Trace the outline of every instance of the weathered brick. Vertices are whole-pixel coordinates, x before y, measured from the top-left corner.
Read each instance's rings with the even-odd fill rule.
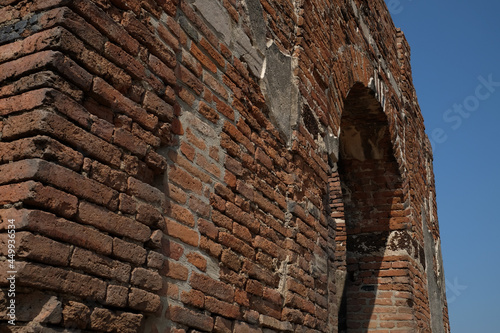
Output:
[[[77,150],[83,150],[90,156],[95,158],[100,161],[109,163],[116,166],[120,164],[121,153],[118,148],[74,125],[56,114],[50,112],[39,110],[10,117],[6,120],[3,132],[3,139],[14,139],[22,136],[34,134],[45,134],[60,140]]]
[[[148,63],[152,72],[158,76],[165,84],[174,85],[175,85],[177,81],[175,75],[174,71],[166,65],[158,58],[152,54],[150,54]]]
[[[186,255],[188,262],[192,264],[200,270],[204,272],[206,271],[207,267],[207,261],[204,257],[197,253],[193,252],[191,252]]]
[[[156,269],[160,269],[164,266],[163,265],[165,259],[163,255],[163,254],[153,251],[149,251],[147,258],[147,266],[150,268]]]
[[[127,305],[128,293],[128,288],[118,285],[113,285],[109,284],[107,288],[106,299],[106,304],[117,307],[124,307]]]
[[[69,301],[65,305],[62,312],[63,322],[66,327],[73,327],[81,329],[85,329],[90,321],[90,315],[91,313],[89,307],[84,304],[77,302],[73,301]]]
[[[209,311],[226,317],[235,319],[241,316],[239,305],[235,304],[231,304],[217,299],[209,296],[205,296],[205,309]]]
[[[212,331],[213,327],[213,318],[209,316],[189,310],[189,309],[171,305],[168,309],[167,315],[170,320],[186,325],[205,331]]]
[[[66,244],[63,244],[42,236],[33,234],[29,232],[20,231],[15,233],[16,249],[16,256],[19,258],[23,258],[51,265],[60,266],[68,266],[70,255],[70,246]],[[5,233],[0,234],[0,255],[7,256],[9,234]]]
[[[77,219],[83,223],[91,225],[101,230],[107,231],[112,234],[124,236],[143,242],[147,241],[152,231],[146,226],[134,220],[111,212],[104,208],[82,201],[79,205]]]
[[[164,230],[163,228],[164,233],[172,237],[179,239],[187,244],[194,246],[198,246],[199,242],[199,235],[197,231],[186,226],[175,222],[167,218],[165,221]]]
[[[199,290],[209,295],[214,296],[220,299],[228,302],[232,302],[234,298],[234,289],[226,284],[219,281],[214,280],[206,275],[193,272],[191,275],[190,282],[191,287]]]
[[[69,293],[73,295],[100,301],[104,301],[106,292],[106,283],[96,278],[90,276],[59,268],[34,264],[26,262],[16,262],[16,268],[17,272],[16,279],[17,285],[31,287],[39,289],[46,289],[60,292]],[[7,272],[7,267],[2,267],[3,272]],[[8,277],[3,273],[2,280]]]
[[[142,314],[138,314],[123,312],[116,315],[108,309],[100,308],[95,307],[90,316],[90,327],[95,330],[106,332],[127,332],[129,333],[136,332],[139,328],[142,322],[143,316]]]
[[[72,2],[72,7],[89,22],[91,22],[95,26],[114,42],[122,46],[126,50],[133,55],[137,54],[139,50],[139,43],[131,37],[123,27],[118,24],[109,16],[105,12],[90,1],[86,0],[81,0],[83,1]]]
[[[183,254],[184,252],[184,247],[177,243],[168,239],[165,237],[163,237],[161,242],[162,244],[162,249],[164,254],[168,257],[175,260],[179,260]]]
[[[53,239],[58,240],[92,250],[105,255],[109,255],[112,250],[112,238],[103,234],[95,229],[88,227],[66,220],[62,218],[58,218],[52,214],[40,211],[8,209],[0,211],[0,214],[9,218],[13,217],[16,221],[16,229],[20,230],[29,230],[44,235]],[[7,230],[6,218],[0,225],[0,230]]]
[[[183,281],[187,281],[188,277],[189,271],[185,266],[179,263],[169,260],[165,260],[162,268],[160,271],[161,274],[167,277],[178,280]]]
[[[183,188],[183,189],[192,191],[201,195],[202,185],[201,181],[177,166],[174,167],[170,168],[169,173],[169,179],[176,184]]]
[[[131,308],[141,311],[150,312],[154,312],[158,311],[161,307],[161,303],[160,298],[158,295],[132,287],[130,290],[128,297],[128,303]]]
[[[162,278],[157,272],[138,267],[133,270],[131,277],[131,283],[140,287],[153,291],[157,291],[161,289],[162,285]]]
[[[164,44],[157,38],[139,21],[130,13],[126,13],[122,22],[125,29],[136,39],[141,43],[148,47],[148,50],[167,64],[169,67],[174,68],[176,64],[174,53]]]
[[[134,178],[135,177],[128,177],[128,194],[138,197],[150,203],[161,204],[165,199],[165,195],[158,189],[152,186]]]
[[[95,99],[99,101],[103,104],[120,113],[123,113],[128,116],[141,125],[150,130],[154,129],[158,123],[157,117],[148,113],[134,102],[123,95],[117,90],[100,78],[96,77],[93,82],[93,86],[92,90],[95,95]]]
[[[146,110],[153,113],[157,116],[159,120],[166,122],[171,122],[174,117],[174,111],[173,107],[164,101],[154,93],[149,91],[144,96],[143,104]]]
[[[141,222],[151,227],[154,227],[158,225],[163,219],[161,212],[159,210],[152,206],[147,204],[141,204],[138,208],[136,217],[137,221]]]
[[[259,328],[253,327],[248,324],[244,322],[238,321],[236,321],[234,325],[234,332],[249,333],[262,333],[262,330]]]
[[[73,216],[76,212],[77,198],[64,192],[60,191],[48,186],[44,186],[40,183],[32,181],[22,183],[0,186],[0,204],[12,204],[17,202],[21,202],[25,204],[46,209],[64,217],[69,218]]]
[[[95,254],[90,251],[78,248],[75,248],[72,253],[70,266],[72,267],[90,274],[115,280],[121,282],[128,282],[130,278],[131,267],[127,264],[121,263],[120,261],[112,260],[104,256]]]
[[[123,128],[119,128],[114,131],[113,139],[113,143],[117,145],[126,149],[141,158],[145,156],[148,150],[148,145],[143,141],[139,138]]]
[[[192,289],[188,292],[183,291],[181,295],[181,301],[184,303],[195,307],[202,308],[204,307],[204,297],[205,297],[203,293],[197,290],[193,289]]]
[[[65,56],[61,52],[55,51],[41,51],[7,63],[0,64],[0,81],[9,80],[16,78],[30,71],[42,69],[48,67],[53,67],[65,77],[85,91],[89,91],[92,85],[92,76],[72,60]]]

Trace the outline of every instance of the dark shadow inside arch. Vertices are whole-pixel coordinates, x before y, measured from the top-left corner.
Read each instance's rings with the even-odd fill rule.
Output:
[[[397,162],[394,156],[387,117],[372,91],[361,84],[356,84],[351,89],[345,101],[341,122],[340,149],[338,168],[343,206],[345,226],[342,230],[344,234],[342,247],[345,252],[345,260],[343,265],[338,265],[344,272],[342,276],[344,286],[339,307],[338,332],[364,332],[383,328],[378,326],[382,320],[375,308],[392,305],[386,298],[392,282],[389,277],[385,278],[383,270],[388,264],[384,256],[390,234],[390,222],[395,205],[403,204],[402,191],[402,183]]]

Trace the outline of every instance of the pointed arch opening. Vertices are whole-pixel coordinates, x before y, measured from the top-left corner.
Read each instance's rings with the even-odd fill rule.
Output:
[[[336,259],[338,295],[339,320],[338,325],[338,332],[364,332],[396,326],[390,315],[395,309],[396,303],[394,283],[394,270],[401,258],[389,255],[393,236],[392,231],[398,228],[396,217],[404,214],[403,184],[398,164],[394,156],[387,117],[372,91],[361,84],[356,84],[351,89],[345,101],[341,122],[339,157],[337,172],[333,173],[330,181],[333,200],[331,204],[333,216],[336,220]],[[408,273],[403,270],[395,273],[403,275]]]

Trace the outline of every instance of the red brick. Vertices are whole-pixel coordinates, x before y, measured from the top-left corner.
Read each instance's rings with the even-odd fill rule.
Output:
[[[199,113],[201,114],[208,120],[215,124],[216,124],[219,118],[219,116],[215,111],[214,109],[210,107],[206,104],[204,102],[200,102],[198,109]]]
[[[133,270],[131,276],[130,282],[133,284],[145,289],[153,291],[159,291],[162,287],[162,278],[157,272],[139,267]]]
[[[17,272],[16,279],[16,285],[67,293],[70,294],[99,301],[104,301],[106,292],[106,283],[96,278],[90,276],[59,268],[34,264],[26,262],[16,262],[16,268]],[[2,273],[8,271],[7,267],[2,267]],[[5,273],[1,275],[2,280],[6,278]]]
[[[224,68],[225,66],[225,62],[223,58],[218,51],[214,49],[214,48],[207,40],[202,38],[200,41],[200,45],[207,53],[211,58],[215,60],[215,61],[220,67]]]
[[[174,68],[176,64],[175,56],[173,52],[166,46],[156,37],[139,21],[130,13],[125,13],[124,18],[121,22],[126,30],[137,40],[143,45],[147,46],[148,50],[163,61],[168,66],[171,68]]]
[[[239,272],[242,264],[242,262],[238,256],[238,255],[229,249],[224,249],[221,256],[221,261],[224,265],[233,270],[236,272]]]
[[[232,323],[230,320],[220,317],[216,317],[214,327],[214,332],[217,333],[232,333]]]
[[[126,283],[129,282],[131,269],[130,265],[114,260],[108,258],[104,256],[95,254],[90,251],[78,248],[75,248],[72,253],[70,267],[83,271],[90,274]]]
[[[175,75],[174,71],[164,64],[160,59],[155,56],[151,54],[150,54],[148,63],[153,73],[159,77],[165,84],[174,85],[175,85],[177,81]]]
[[[80,16],[75,13],[70,9],[66,7],[56,8],[47,12],[43,13],[39,19],[39,24],[45,28],[48,28],[58,24],[61,24],[84,41],[100,52],[103,50],[104,44],[106,41],[105,37],[96,29]]]
[[[190,128],[187,128],[186,131],[186,136],[189,142],[193,145],[201,150],[206,150],[207,147],[205,142],[202,137],[198,137],[192,132]]]
[[[209,316],[189,310],[189,309],[171,305],[168,309],[167,316],[169,319],[175,322],[192,327],[205,331],[212,331],[213,327],[213,318]]]
[[[3,139],[13,139],[23,135],[34,133],[46,134],[56,138],[79,150],[82,150],[98,160],[109,163],[115,166],[119,166],[121,156],[121,152],[115,147],[101,139],[85,131],[59,116],[55,114],[45,111],[38,110],[32,112],[10,117],[7,120],[3,132]]]
[[[190,145],[183,141],[180,146],[180,150],[188,160],[193,161],[196,155],[196,152],[194,148]]]
[[[111,254],[112,244],[112,238],[99,232],[93,228],[91,228],[66,220],[62,218],[58,218],[53,214],[37,211],[9,209],[0,211],[4,216],[14,216],[18,230],[29,230],[44,235],[53,239],[62,241],[93,250],[99,253],[107,255]],[[0,224],[0,231],[7,226]]]
[[[172,218],[179,222],[180,222],[188,226],[193,227],[195,226],[195,220],[193,215],[191,211],[183,207],[173,203],[168,206],[167,215]]]
[[[72,301],[68,301],[65,305],[62,311],[63,322],[65,326],[69,327],[73,327],[81,329],[85,329],[90,321],[90,311],[88,307],[84,304],[77,302]]]
[[[202,235],[205,235],[213,240],[216,240],[218,236],[218,230],[216,226],[212,223],[209,221],[202,219],[198,219],[198,229]]]
[[[83,91],[79,90],[76,86],[72,85],[60,76],[49,70],[38,72],[28,75],[22,76],[17,80],[9,84],[6,84],[0,88],[0,97],[6,97],[19,94],[28,91],[46,87],[49,88],[53,88],[67,95],[76,101],[81,102],[83,98]]]
[[[253,236],[249,230],[245,227],[235,222],[233,222],[233,226],[232,231],[233,229],[233,234],[240,239],[246,242],[251,244],[253,240]]]
[[[219,242],[224,245],[231,248],[235,251],[243,255],[248,258],[252,259],[255,254],[255,253],[254,249],[244,242],[235,237],[231,234],[224,232],[220,232],[219,235]]]
[[[89,91],[92,85],[92,76],[72,60],[63,55],[61,52],[55,51],[42,51],[7,63],[0,64],[0,81],[11,80],[20,76],[28,72],[50,66],[54,67],[65,77],[74,83],[80,88],[85,91]]]
[[[245,212],[235,205],[227,201],[226,206],[226,212],[227,216],[233,219],[237,222],[247,227],[252,233],[257,234],[260,228],[260,223],[250,214]]]
[[[217,211],[213,211],[212,214],[212,222],[216,225],[220,227],[224,228],[227,230],[232,230],[232,219],[222,214]]]
[[[165,158],[161,155],[150,149],[147,153],[145,157],[145,162],[155,173],[156,174],[160,174],[166,171],[167,169],[167,162]]]
[[[200,180],[195,178],[190,174],[179,168],[179,167],[175,166],[170,169],[169,174],[169,180],[180,186],[182,188],[186,190],[193,191],[194,193],[201,194],[202,188],[202,184]]]
[[[112,252],[113,256],[117,258],[122,260],[127,261],[135,265],[141,265],[145,263],[146,257],[146,250],[142,247],[133,243],[123,240],[119,238],[113,238],[113,248]]]
[[[155,94],[153,92],[147,91],[144,97],[143,105],[148,111],[154,114],[162,121],[167,122],[171,122],[174,118],[174,110],[172,106],[168,104]]]
[[[10,203],[23,202],[24,204],[42,208],[67,218],[72,217],[76,212],[77,198],[66,193],[33,181],[29,181],[23,183],[0,186],[0,204],[6,204]]]
[[[232,302],[234,298],[234,289],[223,282],[217,281],[204,274],[199,274],[195,272],[191,272],[191,277],[189,281],[192,288],[199,290],[203,292],[207,295],[210,295],[218,298],[224,301]]]
[[[133,57],[126,52],[121,48],[112,43],[108,42],[105,45],[104,54],[108,59],[130,74],[134,78],[138,80],[142,80],[148,82],[151,86],[151,87],[157,91],[162,91],[164,88],[163,84],[157,79],[146,72],[145,66]]]
[[[151,234],[151,230],[146,226],[132,219],[111,212],[101,207],[82,201],[79,206],[77,219],[83,223],[91,225],[101,230],[103,230],[113,234],[125,236],[139,241],[144,242],[148,240]]]
[[[234,332],[249,333],[262,333],[262,330],[259,328],[253,327],[249,325],[250,324],[244,322],[236,321],[234,325]]]
[[[193,56],[205,67],[210,71],[213,73],[217,73],[217,67],[214,62],[211,61],[208,56],[207,56],[197,47],[195,43],[193,43],[192,42],[190,51]]]
[[[183,281],[187,281],[189,272],[188,268],[181,264],[170,260],[165,260],[162,268],[160,271],[161,274],[167,277],[178,280]]]
[[[68,266],[71,251],[69,245],[60,243],[40,235],[35,235],[30,232],[19,231],[15,233],[16,249],[16,254],[17,258],[23,258],[46,264],[58,266]],[[7,233],[0,234],[0,254],[7,257],[8,241],[9,238]]]
[[[106,36],[116,43],[120,45],[132,55],[136,55],[139,50],[139,43],[131,37],[123,27],[119,25],[103,11],[88,0],[83,0],[72,3],[72,7],[89,22],[96,26],[99,30],[104,32]]]
[[[201,77],[202,71],[202,67],[198,61],[187,51],[186,50],[182,50],[181,55],[182,53],[182,64],[193,73],[196,77]]]
[[[103,104],[118,112],[123,113],[131,118],[145,128],[151,130],[155,128],[158,123],[157,117],[148,113],[131,100],[124,96],[117,90],[100,78],[94,78],[93,93],[95,94],[95,98]]]
[[[194,289],[191,289],[189,292],[183,291],[181,295],[181,301],[186,304],[189,305],[200,308],[204,308],[204,294],[201,292]]]
[[[128,305],[132,308],[140,311],[151,312],[155,312],[161,309],[161,303],[160,298],[158,295],[132,287],[129,294],[128,299]]]
[[[163,217],[160,211],[154,207],[150,205],[146,204],[143,204],[138,207],[137,211],[136,220],[145,224],[151,227],[155,227],[159,225],[163,220]]]
[[[148,150],[148,145],[146,144],[139,138],[128,131],[121,128],[119,128],[114,131],[113,139],[113,143],[126,149],[135,154],[141,158],[143,158]]]
[[[117,307],[124,307],[127,305],[128,293],[128,288],[122,286],[116,285],[108,285],[106,296],[106,304],[109,305]]]
[[[210,205],[206,203],[194,196],[191,196],[189,203],[189,209],[194,213],[201,217],[208,218],[210,214],[211,210],[211,209]]]
[[[175,238],[179,239],[187,244],[194,246],[198,246],[199,242],[199,236],[198,232],[184,225],[175,222],[167,218],[164,229],[165,234]]]
[[[134,178],[135,177],[128,177],[128,194],[136,196],[150,203],[161,204],[165,200],[165,196],[162,191],[152,186]]]
[[[261,283],[255,280],[249,279],[248,278],[246,286],[245,291],[254,295],[262,297],[263,293],[264,287]]]
[[[176,77],[181,81],[188,87],[197,95],[200,96],[204,89],[204,87],[201,81],[192,73],[185,67],[181,65],[176,68]]]
[[[270,272],[256,264],[253,263],[246,259],[245,258],[243,266],[241,271],[245,273],[250,277],[259,280],[272,287],[278,287],[278,276]]]
[[[228,303],[209,296],[205,296],[205,309],[210,312],[225,316],[225,317],[237,319],[241,316],[239,305],[235,304]]]
[[[167,194],[168,198],[169,198],[180,204],[183,204],[187,202],[187,195],[185,191],[178,187],[170,183],[167,187]]]
[[[186,256],[189,262],[199,269],[201,271],[205,272],[207,267],[207,261],[204,257],[197,253],[193,252],[189,253]]]

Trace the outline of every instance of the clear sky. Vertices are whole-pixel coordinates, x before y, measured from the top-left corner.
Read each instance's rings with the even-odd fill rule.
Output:
[[[434,169],[436,181],[439,218],[452,333],[499,333],[500,304],[500,139],[500,0],[455,1],[407,0],[386,0],[396,26],[402,28],[411,46],[413,78],[426,126],[426,132],[433,142],[434,150]]]

